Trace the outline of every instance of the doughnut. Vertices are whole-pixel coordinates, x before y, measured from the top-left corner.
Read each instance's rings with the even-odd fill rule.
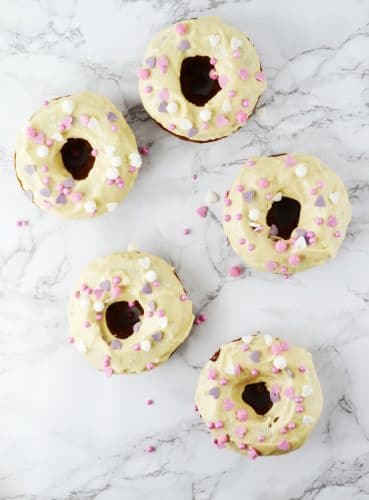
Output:
[[[119,110],[105,97],[87,92],[76,95],[58,98],[48,101],[30,118],[18,135],[15,158],[15,166],[17,178],[27,197],[40,208],[68,218],[79,218],[98,215],[113,211],[130,190],[134,184],[141,161],[134,135]]]
[[[322,393],[310,353],[300,347],[292,346],[278,338],[258,333],[244,337],[222,346],[205,365],[201,371],[196,392],[196,406],[202,418],[211,431],[214,444],[219,448],[231,448],[253,459],[263,455],[272,455],[290,452],[300,447],[306,440],[319,418],[322,408]]]
[[[244,164],[231,190],[226,193],[223,217],[223,226],[230,245],[248,264],[256,269],[286,276],[321,264],[330,259],[335,257],[344,239],[347,227],[351,219],[351,208],[346,188],[338,176],[320,160],[316,157],[300,154],[284,154],[277,156],[251,158]]]
[[[141,66],[138,71],[140,93],[143,105],[149,115],[166,130],[182,138],[196,142],[207,142],[226,137],[246,123],[253,111],[260,96],[266,88],[266,80],[261,68],[259,58],[253,45],[245,34],[216,17],[203,17],[183,21],[166,28],[157,34],[149,44]]]
[[[172,267],[162,259],[144,252],[130,251],[114,254],[95,260],[83,271],[71,295],[69,303],[69,342],[86,355],[89,362],[107,375],[140,372],[151,369],[166,361],[169,357],[189,335],[194,320],[192,305]]]

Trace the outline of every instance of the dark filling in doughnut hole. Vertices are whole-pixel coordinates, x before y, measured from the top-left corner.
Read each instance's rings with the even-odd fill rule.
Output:
[[[264,415],[272,408],[273,404],[270,397],[270,394],[264,382],[255,383],[246,385],[242,393],[242,398],[244,402],[253,408],[255,412],[259,415]]]
[[[136,301],[131,305],[125,301],[111,303],[107,309],[105,315],[107,325],[109,330],[112,335],[120,339],[126,339],[134,333],[134,325],[140,321],[140,318],[144,311],[140,303]]]
[[[61,154],[64,166],[66,169],[72,176],[76,180],[81,180],[87,178],[88,175],[94,164],[95,158],[92,154],[92,148],[88,141],[81,138],[69,138],[63,146],[61,150]]]
[[[217,79],[211,79],[209,75],[210,71],[215,70],[214,66],[210,63],[210,58],[207,56],[196,56],[192,57],[189,57],[183,60],[180,72],[180,83],[182,92],[184,96],[188,101],[197,106],[203,106],[221,90]]]
[[[297,200],[287,197],[283,197],[280,201],[273,203],[267,214],[266,221],[267,225],[274,228],[273,236],[277,236],[283,239],[289,239],[292,232],[298,225],[300,215],[301,205]]]

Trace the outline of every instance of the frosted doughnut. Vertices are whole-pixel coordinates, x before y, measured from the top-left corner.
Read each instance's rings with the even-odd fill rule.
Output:
[[[290,345],[286,342],[268,335],[251,335],[222,346],[206,364],[200,374],[196,394],[196,405],[201,416],[211,431],[214,443],[220,448],[228,447],[254,459],[261,455],[269,455],[285,453],[298,448],[305,442],[320,416],[322,408],[322,393],[310,353],[301,348]]]
[[[86,92],[76,95],[53,99],[36,112],[18,135],[15,160],[16,175],[26,195],[40,208],[69,218],[78,218],[99,215],[105,212],[113,211],[128,193],[133,185],[142,162],[133,133],[120,112],[109,100],[102,96]]]
[[[81,274],[70,298],[69,313],[70,342],[83,352],[92,365],[104,371],[106,375],[129,373],[135,373],[151,369],[166,361],[188,335],[193,323],[192,305],[172,267],[161,258],[146,253],[134,252],[115,253],[92,262]]]
[[[149,44],[141,67],[138,72],[140,93],[143,105],[150,116],[164,128],[174,134],[192,141],[205,142],[226,137],[246,123],[266,87],[266,82],[256,50],[246,35],[234,27],[226,24],[216,17],[201,17],[196,19],[187,20],[168,27],[156,34]]]
[[[335,257],[343,241],[351,216],[351,208],[346,188],[339,177],[320,160],[316,157],[300,154],[290,154],[271,157],[256,157],[248,160],[242,168],[233,186],[226,196],[223,217],[223,226],[231,246],[251,266],[257,269],[285,275],[304,270],[321,264],[330,259]]]

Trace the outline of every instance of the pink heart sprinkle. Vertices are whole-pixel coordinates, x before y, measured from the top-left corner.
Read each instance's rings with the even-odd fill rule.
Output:
[[[95,297],[99,299],[101,298],[104,292],[102,289],[95,289],[93,293],[94,293]]]
[[[87,126],[89,122],[90,118],[90,117],[91,116],[85,114],[81,115],[79,119],[81,124],[85,126]]]
[[[295,158],[290,155],[286,155],[285,160],[285,164],[287,167],[291,167],[296,165],[297,162],[296,162]]]
[[[175,25],[175,30],[177,34],[182,35],[186,33],[187,28],[185,24],[183,23],[177,23],[179,24]]]
[[[104,373],[107,377],[111,377],[113,373],[113,371],[111,367],[109,366],[105,366],[103,369]]]
[[[198,208],[197,207],[196,212],[200,217],[205,218],[207,215],[208,211],[208,207],[206,206],[202,206]]]
[[[240,78],[243,80],[246,80],[248,78],[249,74],[248,70],[245,68],[241,68],[239,71]]]
[[[233,409],[234,405],[234,404],[231,400],[226,398],[226,399],[223,400],[223,404],[225,411],[229,411]]]
[[[39,132],[34,136],[34,142],[36,142],[38,144],[43,145],[45,142],[45,137],[43,133]]]
[[[226,76],[222,75],[220,77],[219,75],[218,81],[219,85],[221,88],[225,88],[227,85],[229,81],[229,80]]]
[[[147,80],[150,77],[151,73],[149,69],[145,68],[139,68],[138,73],[138,77],[143,80]]]
[[[245,113],[241,111],[240,111],[236,113],[236,119],[238,124],[243,125],[245,124],[248,118],[248,115]]]
[[[218,115],[217,119],[216,120],[216,125],[220,127],[221,126],[226,126],[229,122],[229,120],[223,115]]]
[[[259,73],[258,71],[255,75],[256,80],[261,82],[265,82],[266,80],[265,74],[261,71]]]
[[[338,222],[336,217],[334,216],[329,216],[327,220],[327,225],[330,227],[336,227]]]
[[[288,441],[287,440],[283,440],[279,442],[277,446],[279,450],[284,451],[288,451],[290,447],[290,445]]]
[[[163,88],[159,93],[159,97],[161,101],[168,101],[169,99],[169,92],[167,88]]]
[[[238,427],[236,427],[235,432],[237,436],[241,438],[245,436],[246,432],[246,428],[242,426]]]
[[[293,400],[295,396],[294,393],[294,389],[292,386],[285,389],[284,393],[287,398],[291,400]]]

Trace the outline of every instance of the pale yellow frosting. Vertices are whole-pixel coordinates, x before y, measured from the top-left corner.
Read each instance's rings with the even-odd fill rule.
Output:
[[[253,45],[245,34],[216,17],[201,17],[196,19],[188,20],[166,28],[157,34],[151,41],[146,51],[142,66],[139,71],[139,90],[144,107],[151,117],[165,128],[178,135],[200,142],[218,139],[229,135],[245,123],[266,87],[265,77],[261,70],[259,58]],[[200,55],[216,59],[215,67],[221,90],[203,106],[197,106],[187,100],[182,93],[180,81],[181,66],[184,59]]]
[[[113,211],[121,200],[127,195],[134,183],[141,160],[133,133],[118,109],[105,97],[87,92],[81,94],[54,99],[47,103],[32,116],[19,133],[16,148],[16,173],[22,187],[35,204],[41,208],[68,218],[78,218],[99,215],[107,211]],[[84,180],[74,180],[71,174],[64,166],[60,151],[68,138],[81,138],[89,142],[96,154],[94,165]],[[119,177],[123,182],[119,186]]]
[[[92,365],[110,374],[135,373],[150,369],[166,361],[169,357],[186,338],[190,331],[193,323],[192,302],[188,300],[184,290],[172,267],[161,258],[142,252],[133,251],[112,254],[94,261],[84,270],[74,288],[69,303],[69,318],[70,340],[80,351],[84,352],[87,358]],[[140,321],[139,329],[126,339],[118,339],[112,335],[107,325],[105,313],[109,304],[120,301],[138,301],[143,309],[144,313]]]
[[[286,275],[318,265],[336,256],[337,252],[343,241],[351,216],[351,208],[346,188],[339,177],[318,158],[301,154],[291,154],[272,157],[254,157],[247,161],[241,170],[225,201],[223,216],[223,227],[232,247],[252,267]],[[283,251],[283,243],[277,243],[280,238],[270,235],[270,228],[266,222],[267,213],[274,202],[278,203],[282,196],[297,200],[302,205],[297,228],[293,231],[289,240],[284,240],[287,248]]]
[[[201,416],[211,430],[214,441],[219,447],[229,447],[254,458],[258,455],[267,455],[284,453],[300,447],[307,438],[319,418],[322,408],[322,393],[310,353],[301,348],[289,345],[285,342],[268,335],[257,334],[243,338],[222,346],[216,361],[208,361],[201,372],[196,393],[196,405]],[[252,407],[241,398],[246,385],[264,382],[268,391],[274,394],[273,406],[263,415],[257,414]]]

